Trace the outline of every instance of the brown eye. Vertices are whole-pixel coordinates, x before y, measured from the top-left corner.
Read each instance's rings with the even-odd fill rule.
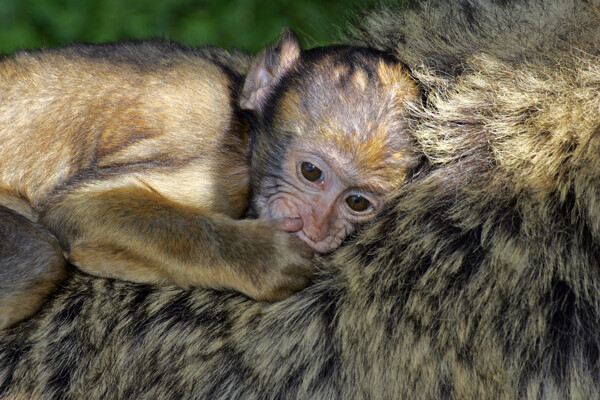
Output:
[[[302,162],[301,167],[301,171],[304,178],[311,182],[315,182],[322,179],[323,177],[323,172],[318,168],[312,164],[308,162]]]
[[[371,202],[362,196],[360,195],[353,195],[346,198],[346,202],[350,208],[354,211],[358,212],[362,212],[368,210],[371,206]]]

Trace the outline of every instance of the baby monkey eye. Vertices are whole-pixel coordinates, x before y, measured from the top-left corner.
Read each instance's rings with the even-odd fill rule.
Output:
[[[318,168],[312,164],[308,162],[302,162],[301,167],[301,172],[305,179],[306,179],[311,182],[315,182],[322,179],[323,177],[323,172]]]
[[[368,210],[371,206],[371,202],[362,196],[357,194],[358,195],[352,195],[346,198],[346,202],[350,208],[354,211],[358,212],[362,212]]]

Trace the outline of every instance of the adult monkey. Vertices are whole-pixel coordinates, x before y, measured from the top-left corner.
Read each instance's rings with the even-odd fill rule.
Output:
[[[319,265],[322,276],[309,288],[277,304],[259,304],[234,294],[156,288],[75,276],[40,314],[0,336],[0,397],[177,398],[411,398],[416,392],[420,398],[598,398],[600,394],[600,269],[600,134],[600,67],[596,34],[600,21],[589,4],[567,0],[546,1],[452,2],[424,5],[413,11],[386,9],[367,18],[361,34],[362,42],[390,48],[409,65],[428,95],[425,108],[415,111],[415,138],[432,163],[432,169],[397,191],[394,207]]]

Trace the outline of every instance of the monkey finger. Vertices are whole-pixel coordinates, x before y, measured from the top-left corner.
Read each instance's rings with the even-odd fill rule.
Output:
[[[296,235],[290,233],[289,239],[291,246],[298,255],[308,262],[308,264],[313,264],[309,261],[313,258],[315,252],[314,249],[307,244],[301,239]]]
[[[282,217],[284,218],[279,218],[275,220],[275,226],[280,229],[286,232],[290,232],[292,233],[300,231],[303,227],[303,220],[298,217],[294,218],[288,217]]]
[[[245,293],[256,300],[273,302],[282,300],[290,296],[294,293],[307,287],[311,281],[311,278],[293,274],[281,276],[256,292]]]
[[[311,279],[314,277],[316,270],[313,260],[311,258],[300,256],[295,258],[295,262],[291,263],[285,267],[284,272],[290,277],[301,279]]]
[[[293,271],[294,275],[295,275],[300,279],[304,279],[308,281],[314,278],[316,270],[313,266],[312,264],[309,266],[304,266],[296,268]]]
[[[288,288],[292,293],[303,289],[308,286],[311,281],[311,279],[307,277],[298,277],[293,280],[287,285]]]
[[[305,288],[310,284],[311,280],[308,278],[296,277],[293,279],[288,279],[285,283],[276,293],[271,296],[272,301],[277,301],[282,300]]]

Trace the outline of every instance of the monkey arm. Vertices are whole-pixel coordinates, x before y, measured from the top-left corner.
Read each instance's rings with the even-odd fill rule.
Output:
[[[196,286],[218,288],[232,288],[260,300],[279,300],[307,285],[310,274],[310,261],[294,237],[276,229],[271,222],[264,220],[235,220],[226,216],[170,200],[146,187],[119,186],[113,187],[102,183],[88,185],[72,190],[51,206],[42,215],[42,222],[59,236],[69,254],[70,262],[87,272],[99,276],[116,278],[145,283],[168,283],[186,287]]]

